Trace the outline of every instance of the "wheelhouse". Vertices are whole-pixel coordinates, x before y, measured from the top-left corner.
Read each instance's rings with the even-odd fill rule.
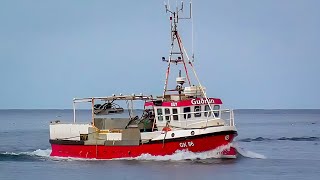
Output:
[[[158,127],[165,127],[169,121],[171,126],[176,127],[186,128],[191,127],[197,124],[202,124],[203,127],[209,123],[209,126],[214,121],[219,121],[221,117],[221,107],[222,103],[221,99],[215,98],[189,98],[187,99],[178,101],[174,101],[176,100],[160,102],[162,101],[153,101],[145,103],[145,108],[149,108],[154,110],[155,116],[155,122]],[[217,125],[223,125],[223,122],[218,122]]]

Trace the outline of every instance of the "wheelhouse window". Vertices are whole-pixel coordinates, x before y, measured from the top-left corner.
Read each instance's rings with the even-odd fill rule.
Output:
[[[173,120],[178,120],[178,114],[177,116],[178,112],[176,108],[174,108],[173,107],[172,112],[174,115],[173,116]]]
[[[215,117],[219,117],[219,111],[220,113],[219,109],[220,111],[220,106],[218,105],[214,105],[214,108],[213,109],[217,111],[214,111],[214,113]]]
[[[194,116],[195,117],[201,117],[201,111],[200,113],[201,109],[201,106],[195,106],[194,108],[194,112],[198,112],[199,113],[195,113]]]
[[[191,112],[191,108],[189,107],[185,107],[183,112],[187,114],[184,114],[184,119],[188,119],[191,118],[191,114],[188,112]]]
[[[205,105],[205,111],[204,116],[206,117],[210,117],[211,115],[211,113],[209,105]]]
[[[160,109],[157,109],[158,120],[161,121],[163,121],[163,117],[162,114],[163,116],[162,108],[158,108]]]
[[[169,116],[170,112],[170,109],[169,108],[165,108],[165,118],[168,122],[170,119],[170,114]]]

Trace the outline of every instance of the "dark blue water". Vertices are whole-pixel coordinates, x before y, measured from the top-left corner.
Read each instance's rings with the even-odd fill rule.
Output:
[[[212,179],[318,179],[320,175],[320,110],[235,110],[236,123],[239,135],[235,144],[242,155],[237,159],[223,160],[210,158],[204,159],[209,154],[192,154],[184,152],[168,157],[155,157],[145,156],[138,159],[116,160],[90,160],[49,158],[50,151],[48,122],[58,119],[64,119],[72,121],[72,110],[0,110],[0,180],[14,179],[112,179]],[[85,121],[90,118],[90,112],[83,110],[78,112],[79,121]]]

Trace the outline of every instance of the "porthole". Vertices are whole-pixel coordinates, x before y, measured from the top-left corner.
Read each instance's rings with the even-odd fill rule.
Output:
[[[176,135],[173,133],[171,133],[171,137],[174,137]]]
[[[191,131],[191,135],[194,135],[196,133],[193,131]]]

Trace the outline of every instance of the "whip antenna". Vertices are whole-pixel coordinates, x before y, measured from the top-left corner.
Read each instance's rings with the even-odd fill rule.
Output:
[[[192,30],[191,35],[192,33],[192,40],[191,38],[192,42],[192,62],[194,62],[194,29],[193,20],[192,5],[192,0],[190,2],[190,15]]]

